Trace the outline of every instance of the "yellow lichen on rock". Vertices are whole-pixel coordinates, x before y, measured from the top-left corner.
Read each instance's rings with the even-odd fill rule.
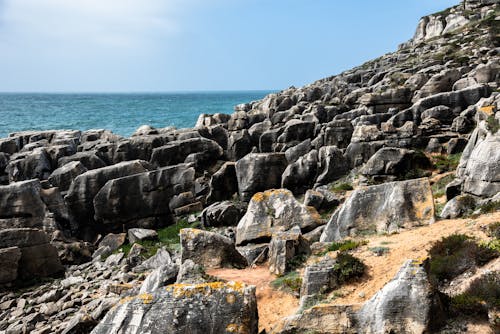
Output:
[[[207,295],[211,294],[214,290],[221,290],[225,288],[232,292],[243,294],[245,288],[245,284],[238,282],[209,282],[211,283],[193,284],[173,284],[166,287],[166,290],[172,292],[175,298],[189,298],[195,295],[204,294],[202,295]],[[233,295],[234,299],[236,297]]]
[[[153,300],[154,299],[153,295],[152,295],[148,293],[143,293],[138,296],[139,300],[140,298],[144,304],[150,304]]]

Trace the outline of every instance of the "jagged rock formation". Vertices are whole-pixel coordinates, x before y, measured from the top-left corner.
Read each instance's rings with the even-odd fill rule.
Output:
[[[0,234],[4,236],[0,250],[0,283],[10,283],[34,277],[58,274],[63,269],[51,243],[68,266],[65,280],[43,285],[40,292],[29,292],[19,299],[9,294],[0,294],[0,332],[67,333],[90,332],[120,297],[153,291],[154,295],[125,301],[112,310],[94,332],[155,330],[179,333],[258,331],[254,290],[233,283],[208,285],[200,267],[240,266],[271,261],[273,273],[286,273],[291,256],[308,252],[308,245],[316,240],[331,241],[365,232],[391,232],[434,221],[434,205],[428,179],[416,179],[429,174],[429,161],[423,154],[463,153],[454,181],[446,187],[448,203],[442,213],[446,217],[457,216],[479,204],[498,200],[500,180],[499,160],[500,82],[498,23],[500,14],[498,0],[466,0],[451,9],[422,18],[413,38],[394,52],[347,71],[300,88],[291,87],[264,99],[236,106],[234,114],[201,115],[193,129],[141,127],[128,139],[104,130],[75,131],[71,130],[18,132],[0,140]],[[428,327],[429,292],[421,269],[407,265],[397,278],[371,300],[356,317],[357,306],[316,306],[289,320],[282,333],[294,333],[312,330],[322,333],[378,332],[387,330],[420,332]],[[116,251],[128,241],[157,237],[136,233],[133,228],[160,228],[203,209],[203,224],[215,232],[182,232],[182,254],[159,248],[155,256],[145,259],[147,250],[136,242],[127,254]],[[310,268],[304,287],[305,296],[336,286],[330,271],[320,265]],[[333,194],[332,182],[348,181],[357,187],[351,195]],[[325,213],[341,204],[326,226],[318,211]],[[20,237],[22,233],[39,236],[32,242]],[[305,205],[294,198],[305,194]],[[420,310],[411,309],[415,303],[424,304]],[[185,286],[168,285],[176,279]],[[190,302],[205,308],[188,308]],[[139,280],[150,271],[145,283]]]

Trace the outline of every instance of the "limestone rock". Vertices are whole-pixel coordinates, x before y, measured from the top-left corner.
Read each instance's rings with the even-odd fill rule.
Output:
[[[169,286],[165,289],[158,290],[152,294],[142,294],[118,305],[110,311],[91,333],[94,334],[107,334],[112,331],[125,332],[133,328],[136,333],[145,333],[156,334],[167,333],[190,334],[221,333],[240,333],[257,334],[258,328],[257,304],[255,294],[255,287],[233,282],[226,283],[216,282],[210,283],[189,285],[177,284]]]
[[[329,242],[341,239],[348,236],[353,236],[363,232],[376,232],[380,233],[397,231],[401,228],[408,228],[420,224],[434,222],[434,205],[432,193],[428,179],[424,178],[405,181],[393,182],[371,186],[361,189],[356,189],[341,207],[334,214],[330,220],[321,237],[321,242]]]
[[[128,230],[128,237],[129,243],[133,244],[134,243],[138,241],[147,240],[154,240],[158,238],[158,234],[155,230],[138,228],[132,228]]]
[[[172,166],[148,172],[136,174],[115,179],[108,181],[98,192],[93,200],[95,211],[95,220],[111,224],[117,224],[131,222],[145,218],[152,217],[166,221],[170,210],[167,204],[174,196],[193,189],[194,176],[195,172],[193,168],[191,168],[184,164]]]
[[[182,229],[180,233],[181,245],[181,261],[183,262],[188,259],[192,260],[196,264],[202,265],[205,268],[220,268],[224,267],[245,268],[248,264],[246,260],[236,249],[232,240],[217,233],[194,229]]]
[[[72,182],[77,176],[82,174],[86,172],[87,168],[79,161],[72,161],[56,169],[49,177],[49,182],[54,186],[59,188],[63,192],[68,190]]]
[[[211,205],[204,209],[201,214],[201,221],[203,226],[207,227],[230,226],[236,226],[240,220],[243,216],[246,210],[246,205],[243,203],[236,203],[228,201],[218,202]]]
[[[238,183],[239,194],[242,201],[248,201],[257,192],[280,187],[282,175],[287,165],[286,157],[284,153],[252,153],[237,161],[236,166],[236,172]]]
[[[412,261],[407,261],[396,275],[394,279],[388,283],[367,302],[364,305],[358,313],[358,317],[360,333],[387,333],[391,332],[398,333],[427,333],[431,331],[433,322],[439,321],[439,308],[436,307],[439,303],[429,281],[426,273],[424,269],[419,263]]]
[[[296,226],[300,228],[302,232],[307,232],[322,224],[321,218],[315,209],[310,207],[306,207],[295,199],[290,191],[285,189],[280,189],[276,190],[270,190],[260,193],[255,194],[252,198],[250,202],[246,213],[238,224],[236,235],[236,244],[240,245],[259,240],[270,240],[273,234],[280,231],[286,231]]]
[[[292,231],[280,232],[273,234],[269,247],[269,268],[270,272],[276,275],[284,275],[290,268],[290,262],[294,257],[302,255],[308,255],[310,252],[309,243],[301,236],[300,228],[296,227],[291,230]]]
[[[0,227],[8,228],[19,227],[42,227],[46,210],[46,206],[42,200],[41,195],[41,185],[38,179],[13,183],[6,186],[0,186]]]

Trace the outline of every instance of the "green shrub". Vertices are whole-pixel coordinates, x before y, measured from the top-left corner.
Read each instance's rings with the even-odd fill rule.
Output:
[[[468,236],[461,234],[456,234],[443,238],[435,243],[429,251],[430,256],[429,267],[431,278],[439,283],[446,279],[449,280],[454,278],[477,265],[482,265],[499,256],[499,252],[483,245],[478,244],[475,240]]]
[[[487,233],[487,235],[491,237],[496,239],[500,239],[500,222],[494,222],[488,226]]]
[[[432,185],[432,189],[434,198],[438,198],[444,196],[446,190],[446,186],[455,179],[455,174],[451,174],[443,177]]]
[[[335,192],[342,192],[349,191],[353,190],[353,186],[349,183],[342,183],[338,184],[334,184],[331,188],[332,191]]]
[[[457,168],[460,161],[461,156],[461,152],[456,154],[446,155],[433,155],[431,158],[432,163],[433,161],[434,168],[438,170],[441,173],[449,171],[453,171]]]
[[[339,285],[347,282],[354,278],[357,278],[363,276],[366,267],[364,263],[359,259],[344,251],[345,252],[341,252],[337,255],[336,262],[333,269],[338,279]]]
[[[482,214],[492,213],[500,210],[500,201],[492,201],[490,202],[485,204],[479,207]]]
[[[372,247],[368,249],[373,253],[378,256],[382,256],[390,252],[390,248],[381,246],[376,246],[378,247]]]
[[[275,289],[280,290],[282,290],[294,293],[299,293],[302,283],[302,279],[297,271],[293,271],[281,277],[280,277],[275,280],[271,282],[271,286]]]
[[[451,298],[451,304],[453,311],[457,313],[470,315],[487,314],[487,310],[490,308],[496,308],[500,307],[500,274],[498,271],[494,271],[474,280],[470,285],[466,292]]]
[[[488,125],[488,129],[494,134],[496,134],[500,128],[500,122],[496,119],[494,114],[493,114],[489,116],[486,121]]]
[[[366,240],[360,241],[356,241],[348,239],[340,242],[335,242],[331,243],[329,247],[327,248],[327,252],[336,251],[348,251],[353,250],[363,245],[364,245],[368,244]]]

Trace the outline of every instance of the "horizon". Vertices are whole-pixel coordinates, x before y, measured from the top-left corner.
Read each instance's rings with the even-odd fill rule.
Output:
[[[215,0],[211,5],[198,0],[141,1],[135,0],[120,1],[76,0],[69,3],[61,0],[0,0],[0,70],[3,74],[0,91],[4,93],[77,94],[110,94],[254,91],[280,91],[291,86],[299,87],[317,80],[337,74],[387,53],[397,51],[397,46],[411,38],[421,17],[458,4],[459,0],[409,0],[404,3],[394,0],[376,4],[366,0],[336,4],[326,0],[319,0],[312,6],[303,0],[279,1],[269,4],[261,0],[246,0],[236,3],[226,0]]]

